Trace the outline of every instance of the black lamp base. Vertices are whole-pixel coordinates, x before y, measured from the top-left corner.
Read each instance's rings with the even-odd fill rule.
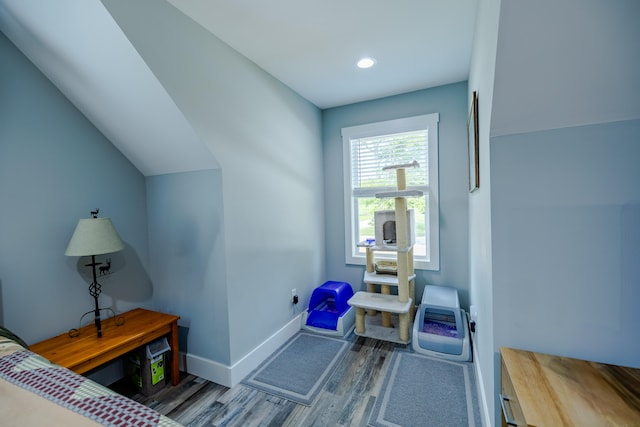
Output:
[[[116,317],[115,311],[111,308],[99,308],[98,311],[107,311],[111,314],[100,318],[108,319],[110,317],[114,317],[116,326],[120,326],[124,324],[124,317],[122,316]],[[82,315],[80,319],[78,329],[74,328],[68,331],[68,335],[71,337],[75,337],[79,336],[79,330],[82,326],[84,318],[91,314],[95,314],[95,309],[86,312]],[[102,337],[101,322],[100,323],[100,329],[98,329],[98,338]],[[99,321],[95,321],[97,329],[98,328],[97,324]]]
[[[95,255],[92,255],[92,261],[90,264],[86,264],[86,266],[91,266],[93,275],[93,281],[89,287],[89,291],[90,295],[94,298],[95,305],[94,314],[94,322],[97,330],[97,334],[98,338],[102,337],[102,331],[100,311],[98,299],[101,292],[101,285],[97,281],[96,270],[96,266],[103,264],[99,262],[97,264],[95,260]]]
[[[111,311],[113,317],[116,313],[110,308],[100,308],[98,299],[101,292],[101,286],[97,281],[96,266],[103,264],[100,262],[96,262],[95,255],[91,255],[92,262],[84,265],[92,267],[93,280],[89,287],[89,294],[93,297],[95,305],[94,309],[85,313],[81,316],[78,329],[72,329],[67,333],[72,337],[78,336],[80,327],[85,316],[92,313],[94,314],[94,322],[96,327],[98,339],[102,337],[101,311],[106,310]],[[119,324],[124,323],[123,319]]]

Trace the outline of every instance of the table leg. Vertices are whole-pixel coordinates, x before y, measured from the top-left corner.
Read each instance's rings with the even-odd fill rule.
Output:
[[[171,325],[170,342],[172,358],[171,363],[171,381],[172,385],[176,385],[180,382],[179,363],[179,348],[178,329],[178,325],[176,320]]]

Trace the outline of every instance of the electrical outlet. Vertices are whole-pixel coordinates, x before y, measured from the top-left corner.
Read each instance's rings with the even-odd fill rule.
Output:
[[[296,299],[297,295],[297,291],[294,287],[292,290],[291,288],[291,302],[296,303],[294,302]]]

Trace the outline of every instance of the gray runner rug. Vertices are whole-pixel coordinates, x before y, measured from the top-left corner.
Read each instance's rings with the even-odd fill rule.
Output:
[[[474,369],[470,362],[455,362],[421,355],[403,350],[395,350],[389,364],[381,390],[369,419],[369,425],[379,427],[410,427],[414,426],[447,427],[455,426],[482,427]]]
[[[300,331],[241,382],[246,385],[271,394],[285,398],[304,405],[310,406],[315,398],[329,378],[335,367],[342,359],[350,343],[340,339],[312,334]]]

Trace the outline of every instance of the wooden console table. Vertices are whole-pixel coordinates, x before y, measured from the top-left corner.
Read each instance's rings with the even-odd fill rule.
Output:
[[[578,426],[582,427],[591,426],[597,427],[610,426],[640,426],[640,369],[605,364],[502,347],[500,351],[501,357],[501,384],[502,426]]]
[[[95,325],[91,324],[81,328],[77,336],[71,338],[67,332],[30,346],[30,350],[42,356],[56,364],[67,368],[77,373],[82,374],[113,360],[141,346],[167,335],[171,350],[171,385],[177,385],[180,379],[179,368],[178,327],[177,323],[179,316],[172,315],[138,308],[117,316],[106,319],[102,322],[103,336],[98,339]],[[116,325],[116,319],[125,321],[120,326]]]

